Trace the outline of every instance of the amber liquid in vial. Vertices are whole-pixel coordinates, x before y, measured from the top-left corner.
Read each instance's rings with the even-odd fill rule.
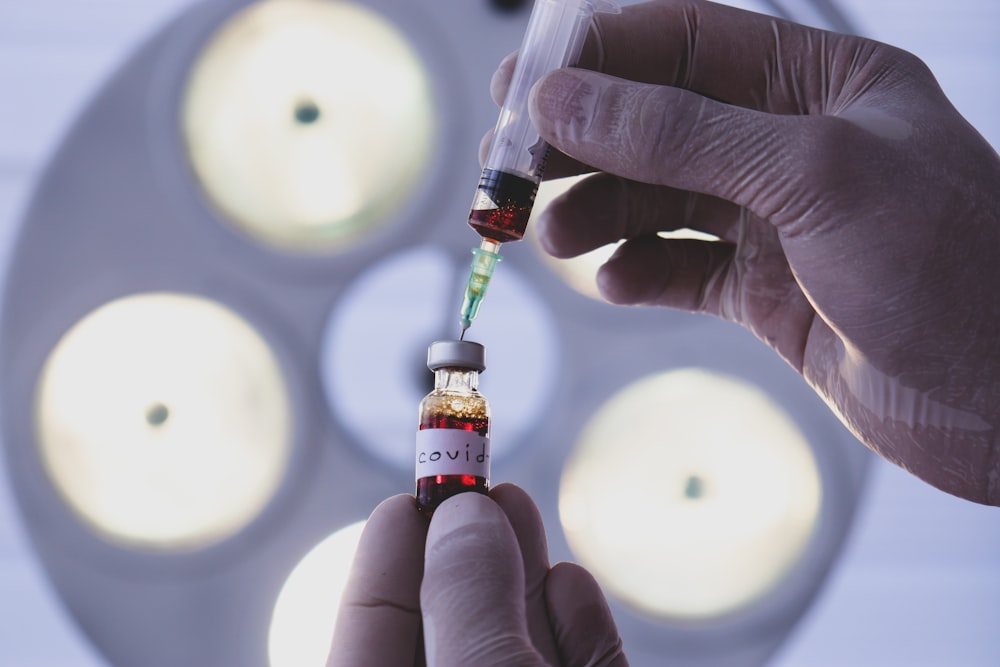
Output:
[[[489,431],[489,419],[484,399],[472,401],[447,395],[436,396],[432,395],[424,399],[420,417],[419,429],[454,429],[472,432],[485,437]],[[489,489],[489,481],[487,477],[463,474],[451,474],[447,475],[436,475],[419,478],[416,483],[416,498],[418,509],[429,517],[439,504],[448,498],[459,493],[471,491],[487,494]]]

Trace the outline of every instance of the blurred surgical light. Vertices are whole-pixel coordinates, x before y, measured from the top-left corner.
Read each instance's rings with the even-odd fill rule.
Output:
[[[193,66],[182,103],[183,133],[192,167],[208,199],[238,228],[269,245],[300,251],[322,251],[342,248],[384,224],[408,202],[427,167],[435,137],[434,110],[428,73],[402,33],[377,12],[352,2],[316,0],[263,0],[233,15],[207,44]]]
[[[497,113],[484,88],[499,59],[522,39],[527,12],[499,13],[497,3],[322,0],[237,0],[195,3],[134,52],[85,108],[41,174],[20,229],[2,306],[3,440],[24,522],[52,588],[87,638],[114,665],[322,665],[327,654],[341,585],[323,581],[345,576],[361,524],[323,540],[383,498],[412,483],[413,412],[430,376],[424,363],[428,341],[454,335],[457,293],[468,270],[470,239],[456,231],[475,183],[456,188],[455,174],[476,175],[476,143]],[[633,608],[615,614],[635,664],[762,665],[809,606],[849,530],[868,455],[835,420],[780,362],[732,325],[679,313],[618,310],[570,294],[526,252],[512,246],[473,335],[487,346],[489,368],[480,385],[497,412],[495,455],[501,477],[562,494],[540,493],[539,506],[549,528],[566,525],[549,540],[554,559],[576,558],[593,569],[609,593]],[[672,376],[684,391],[641,381],[651,398],[627,398],[642,409],[615,422],[610,403],[595,416],[594,400],[679,359],[741,369],[747,384],[765,386],[809,436],[808,446],[776,406],[738,380],[693,370]],[[594,252],[576,287],[594,296],[594,271],[614,248]],[[669,623],[673,619],[709,619],[741,604],[750,607],[718,624]],[[131,285],[173,290],[121,298]],[[727,401],[757,395],[734,419]],[[815,519],[819,496],[813,452],[823,477],[822,516]],[[747,412],[776,419],[783,427],[757,425]],[[544,184],[543,193],[569,186],[569,180]],[[342,559],[327,553],[343,540]]]
[[[146,293],[112,301],[87,314],[64,335],[47,358],[38,383],[35,404],[37,442],[44,468],[61,496],[89,526],[111,541],[135,547],[170,550],[200,547],[229,537],[251,521],[271,498],[283,476],[291,449],[291,405],[281,370],[267,343],[244,319],[220,304],[200,297],[171,293]]]
[[[274,607],[268,640],[270,667],[321,667],[325,665],[330,648],[341,595],[346,584],[350,568],[365,522],[361,521],[350,525],[337,531],[315,546],[293,569],[282,588]]]
[[[766,595],[790,571],[804,551],[817,524],[821,499],[820,475],[810,447],[790,417],[762,391],[742,379],[690,367],[640,379],[611,397],[586,424],[561,475],[559,514],[570,548],[612,594],[632,607],[662,620],[708,620],[733,612]]]

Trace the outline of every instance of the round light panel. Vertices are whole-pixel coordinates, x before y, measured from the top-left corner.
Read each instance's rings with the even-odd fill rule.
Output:
[[[340,529],[313,547],[294,568],[286,580],[276,601],[269,630],[268,649],[270,667],[319,667],[326,664],[338,612],[341,595],[346,585],[352,562],[365,522],[360,521]]]
[[[192,70],[182,104],[183,133],[192,166],[207,196],[237,228],[270,245],[300,251],[326,251],[341,248],[386,223],[408,200],[426,169],[435,140],[434,111],[428,73],[402,33],[378,13],[356,3],[316,0],[267,0],[252,5],[230,17],[200,54]]]
[[[818,521],[821,497],[820,475],[809,445],[790,417],[759,388],[736,378],[699,369],[681,369],[638,380],[610,398],[586,424],[564,470],[560,487],[559,514],[570,548],[608,590],[625,603],[652,616],[669,620],[701,620],[723,616],[759,599],[781,581],[803,553]]]
[[[44,467],[61,496],[87,524],[107,539],[131,546],[171,550],[200,547],[232,535],[255,517],[271,497],[283,476],[291,449],[291,405],[281,370],[268,345],[247,322],[227,308],[203,298],[172,293],[150,293],[114,300],[89,313],[63,336],[46,361],[37,386],[35,416],[37,441]]]

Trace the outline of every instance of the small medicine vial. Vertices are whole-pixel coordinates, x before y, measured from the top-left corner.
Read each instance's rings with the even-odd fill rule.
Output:
[[[416,498],[418,509],[429,516],[443,500],[459,493],[472,491],[487,494],[489,487],[490,451],[490,407],[488,401],[478,390],[479,373],[485,370],[485,350],[483,345],[472,341],[448,340],[434,342],[428,347],[427,367],[435,373],[435,388],[420,402],[418,430],[416,436]]]

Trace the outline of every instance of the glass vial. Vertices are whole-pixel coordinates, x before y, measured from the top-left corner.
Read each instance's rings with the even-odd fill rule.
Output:
[[[489,488],[490,446],[490,407],[488,401],[478,390],[479,373],[485,370],[485,350],[483,345],[469,341],[435,341],[428,348],[427,365],[435,374],[435,388],[420,402],[418,430],[416,436],[416,497],[418,508],[429,516],[439,504],[447,498],[462,492],[473,491],[485,494]]]

